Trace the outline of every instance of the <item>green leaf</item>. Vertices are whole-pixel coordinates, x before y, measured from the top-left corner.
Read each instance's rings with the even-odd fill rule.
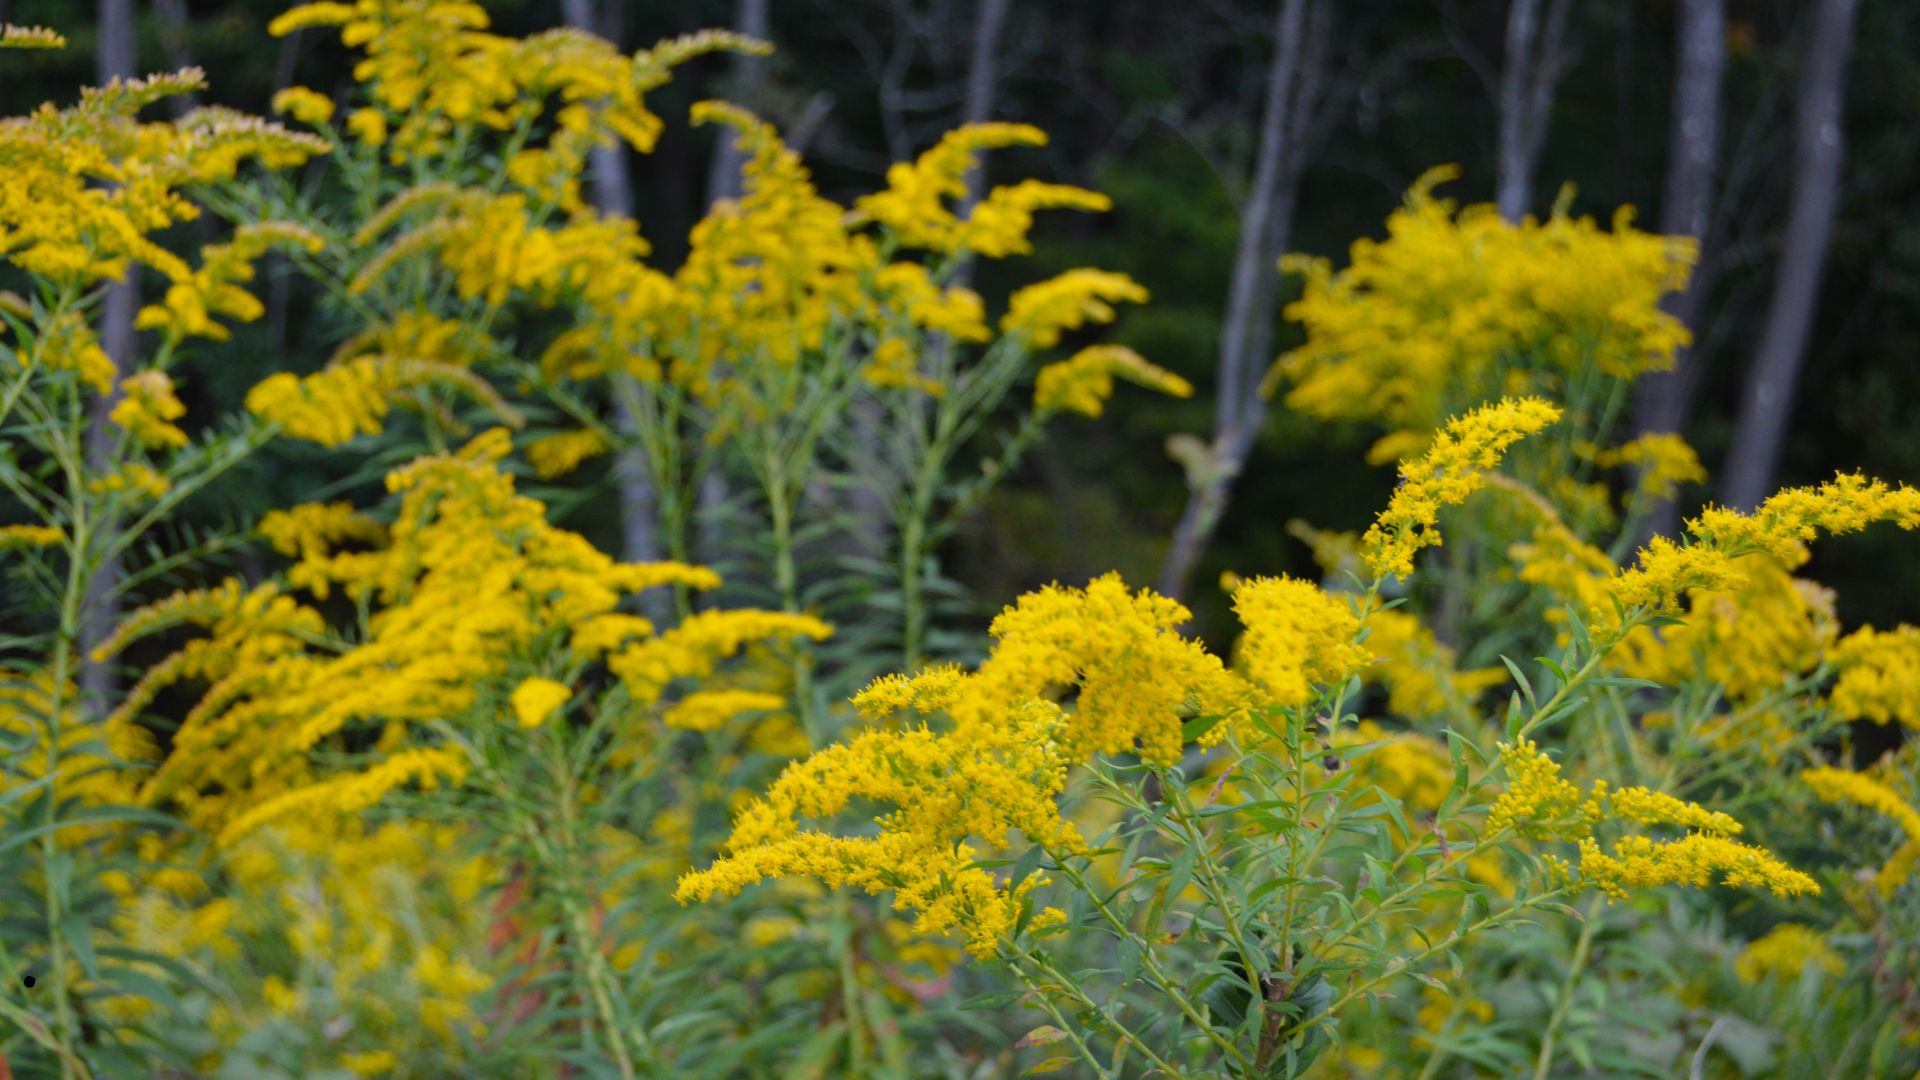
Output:
[[[1514,662],[1504,654],[1498,658],[1509,671],[1520,688],[1526,702],[1531,707],[1537,707],[1535,694],[1530,682],[1524,674]]]

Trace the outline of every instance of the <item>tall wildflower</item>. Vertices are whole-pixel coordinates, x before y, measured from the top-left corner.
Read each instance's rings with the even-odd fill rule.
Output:
[[[1442,543],[1436,527],[1441,509],[1462,503],[1485,484],[1485,474],[1497,466],[1506,450],[1521,439],[1540,431],[1560,418],[1561,410],[1539,398],[1504,399],[1449,421],[1422,457],[1402,465],[1400,483],[1387,506],[1361,540],[1369,568],[1380,577],[1406,576],[1412,572],[1414,556],[1420,549]]]
[[[262,531],[297,561],[288,577],[319,597],[338,590],[371,610],[364,637],[329,640],[321,615],[270,585],[178,594],[131,615],[118,634],[98,650],[103,658],[171,625],[199,625],[209,632],[151,668],[115,714],[132,718],[164,688],[187,678],[209,685],[174,737],[172,751],[140,789],[142,802],[176,804],[229,845],[262,825],[294,813],[352,813],[406,784],[458,783],[470,770],[466,752],[433,733],[435,721],[541,727],[572,694],[569,685],[546,676],[525,677],[523,665],[557,640],[597,639],[588,659],[617,648],[608,665],[650,706],[678,679],[701,679],[749,642],[795,633],[824,637],[830,630],[817,620],[771,613],[715,610],[660,634],[638,619],[606,634],[619,602],[634,592],[667,584],[710,587],[719,581],[709,570],[672,563],[626,564],[609,559],[577,535],[549,526],[541,503],[518,494],[497,464],[510,447],[505,431],[494,428],[455,453],[420,459],[388,474],[388,487],[400,498],[393,525],[383,527],[338,504],[303,508],[267,520]],[[343,772],[323,768],[312,753],[354,731],[376,733],[379,751]]]
[[[1284,313],[1308,331],[1305,344],[1281,357],[1267,377],[1268,392],[1289,381],[1288,406],[1321,418],[1380,422],[1389,432],[1369,457],[1386,462],[1416,448],[1454,409],[1504,393],[1551,393],[1559,376],[1591,368],[1621,381],[1670,366],[1675,350],[1688,342],[1687,329],[1659,306],[1663,296],[1684,287],[1696,252],[1691,239],[1646,234],[1632,228],[1630,209],[1617,214],[1609,233],[1590,218],[1571,216],[1559,205],[1547,220],[1506,221],[1490,204],[1459,209],[1451,200],[1434,197],[1433,188],[1459,174],[1448,165],[1423,174],[1388,220],[1386,239],[1355,241],[1347,267],[1336,272],[1327,261],[1293,256],[1282,265],[1304,278],[1304,293]],[[1531,371],[1508,371],[1506,362],[1536,352],[1543,362]]]

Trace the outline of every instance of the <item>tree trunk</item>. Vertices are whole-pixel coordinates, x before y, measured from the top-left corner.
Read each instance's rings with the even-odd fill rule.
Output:
[[[1710,283],[1705,253],[1713,204],[1726,53],[1725,0],[1682,0],[1678,11],[1675,86],[1668,144],[1668,157],[1659,227],[1663,234],[1692,236],[1699,242],[1701,254],[1686,289],[1663,300],[1665,310],[1697,334],[1701,307]],[[1680,432],[1685,428],[1698,380],[1699,355],[1689,346],[1677,350],[1672,371],[1645,375],[1637,386],[1636,412],[1641,432]],[[1650,531],[1670,536],[1678,530],[1678,506],[1667,499],[1655,508]]]
[[[175,71],[194,66],[189,40],[190,18],[186,0],[155,0],[154,7],[160,22],[159,41],[166,66]],[[173,96],[169,99],[170,107],[176,116],[184,115],[199,104],[198,93]]]
[[[998,53],[1010,4],[1008,0],[981,0],[971,53],[961,119],[963,124],[985,123],[991,119],[998,88]],[[984,194],[985,170],[984,161],[967,177],[967,190],[960,215],[965,216]]]
[[[1188,463],[1190,495],[1157,578],[1158,591],[1173,598],[1183,595],[1200,554],[1224,512],[1231,485],[1252,446],[1265,415],[1258,391],[1266,349],[1270,348],[1272,308],[1278,283],[1276,262],[1289,230],[1300,163],[1290,159],[1297,153],[1294,99],[1301,79],[1303,41],[1307,6],[1305,0],[1283,0],[1276,19],[1273,59],[1268,72],[1252,183],[1243,207],[1220,344],[1213,441],[1206,464]]]
[[[1565,68],[1561,54],[1572,0],[1550,0],[1543,19],[1539,0],[1513,0],[1509,9],[1498,103],[1497,187],[1496,202],[1502,216],[1516,222],[1527,212],[1556,88]]]
[[[1758,504],[1772,489],[1801,366],[1810,333],[1838,201],[1843,155],[1842,112],[1845,70],[1858,0],[1821,0],[1815,10],[1800,83],[1794,135],[1795,155],[1791,203],[1769,310],[1744,388],[1733,439],[1723,471],[1723,501],[1729,506],[1745,510]]]
[[[629,408],[623,395],[613,394],[614,426],[626,444],[616,455],[613,466],[619,512],[623,559],[630,562],[646,562],[661,559],[657,497],[644,452],[638,442],[637,419]],[[603,217],[631,217],[633,193],[630,165],[625,145],[596,146],[590,153],[591,192],[595,210]],[[596,32],[597,22],[592,0],[563,0],[563,15],[568,25],[587,32]],[[640,599],[646,615],[659,623],[669,615],[670,603],[665,597],[645,596]],[[612,379],[632,378],[628,374],[615,372]]]
[[[708,186],[708,202],[739,195],[744,158],[735,139],[723,131],[717,140],[710,168]],[[757,95],[764,76],[765,62],[762,58],[742,54],[732,57],[728,97],[749,107]],[[770,0],[736,0],[734,30],[744,35],[763,40],[770,38]]]
[[[80,651],[83,661],[78,680],[81,699],[95,709],[102,709],[118,691],[115,670],[109,665],[84,662],[94,645],[108,638],[119,619],[119,608],[112,595],[122,576],[118,558],[105,561],[91,578],[83,601]],[[101,309],[99,331],[100,344],[119,372],[125,372],[132,366],[137,343],[134,322],[141,303],[137,269],[130,266],[124,279],[107,286]],[[100,0],[98,7],[99,31],[97,58],[98,80],[103,85],[114,79],[131,79],[136,75],[137,59],[133,0]],[[90,472],[111,469],[115,436],[109,416],[119,397],[118,388],[95,397],[89,408],[86,455]]]

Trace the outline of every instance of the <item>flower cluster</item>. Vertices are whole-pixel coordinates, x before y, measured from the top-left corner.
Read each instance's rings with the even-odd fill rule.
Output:
[[[1354,643],[1361,623],[1347,603],[1302,582],[1279,578],[1248,581],[1234,595],[1245,631],[1241,648],[1245,679],[1175,629],[1190,617],[1181,605],[1147,591],[1131,593],[1115,574],[1078,589],[1051,586],[1023,597],[992,623],[993,649],[976,671],[941,665],[912,676],[884,676],[854,700],[862,715],[877,722],[899,714],[945,714],[951,726],[937,731],[923,722],[875,729],[799,762],[737,818],[727,857],[682,879],[679,894],[686,901],[731,894],[768,877],[811,876],[830,884],[894,892],[897,907],[919,910],[922,931],[962,930],[976,955],[991,955],[1020,924],[1026,894],[1039,883],[1033,876],[1008,888],[975,863],[978,852],[1007,845],[1010,831],[1058,853],[1078,850],[1079,832],[1057,808],[1069,768],[1101,754],[1135,753],[1162,767],[1178,761],[1186,745],[1185,724],[1196,716],[1230,720],[1258,709],[1297,707],[1367,663],[1370,654]],[[830,818],[860,798],[895,807],[876,820],[882,832],[875,838],[840,838],[802,828],[802,819]],[[1216,742],[1233,724],[1214,724],[1201,739]]]
[[[1629,209],[1616,215],[1611,233],[1558,207],[1546,221],[1508,222],[1490,204],[1458,209],[1452,201],[1433,197],[1433,187],[1458,175],[1451,166],[1421,176],[1387,222],[1387,239],[1355,241],[1347,268],[1336,272],[1327,261],[1294,256],[1282,265],[1304,276],[1305,293],[1284,312],[1307,329],[1307,342],[1278,360],[1266,384],[1271,392],[1283,378],[1292,383],[1285,403],[1320,418],[1379,422],[1392,432],[1376,451],[1375,460],[1388,460],[1414,447],[1456,407],[1508,393],[1551,393],[1559,380],[1590,368],[1614,379],[1630,380],[1645,371],[1665,369],[1689,338],[1686,328],[1659,306],[1663,297],[1684,287],[1696,253],[1692,239],[1645,234],[1632,228]],[[1542,362],[1529,370],[1513,370],[1508,363],[1536,352]]]
[[[1366,561],[1373,573],[1381,577],[1406,576],[1413,571],[1413,557],[1420,549],[1442,543],[1436,527],[1441,509],[1459,505],[1485,484],[1485,475],[1498,465],[1506,450],[1520,440],[1542,430],[1559,419],[1562,411],[1538,398],[1505,399],[1448,421],[1421,458],[1401,465],[1401,480],[1390,501],[1362,539]]]
[[[719,579],[705,569],[670,563],[625,565],[604,556],[579,536],[548,525],[541,503],[518,494],[497,463],[510,447],[505,430],[492,429],[458,452],[418,460],[388,474],[388,488],[401,498],[391,526],[381,526],[341,504],[304,507],[270,517],[261,528],[277,548],[297,558],[288,580],[322,598],[337,589],[371,610],[363,637],[333,638],[320,614],[269,583],[246,590],[233,581],[213,590],[176,594],[134,614],[97,653],[102,660],[141,638],[184,623],[209,631],[149,669],[109,721],[128,722],[166,687],[189,678],[208,686],[174,738],[171,752],[140,789],[141,802],[173,802],[228,844],[289,813],[350,813],[403,786],[459,782],[469,771],[468,753],[433,732],[435,722],[547,724],[572,693],[568,684],[525,668],[557,645],[586,658],[604,656],[638,701],[656,703],[677,679],[703,679],[747,644],[795,633],[823,638],[830,630],[815,618],[749,611],[708,611],[658,633],[644,620],[615,610],[625,596],[668,583],[710,589]],[[355,731],[376,735],[376,750],[353,770],[328,772],[313,753]]]
[[[1508,777],[1507,788],[1488,810],[1487,827],[1490,831],[1513,829],[1525,835],[1573,841],[1579,845],[1578,883],[1624,900],[1633,889],[1677,884],[1701,888],[1717,883],[1739,888],[1763,888],[1782,898],[1820,893],[1814,879],[1786,865],[1766,850],[1731,839],[1743,829],[1734,818],[1647,788],[1631,787],[1613,790],[1598,780],[1584,798],[1576,785],[1561,775],[1561,767],[1529,740],[1501,745],[1501,760]],[[1622,828],[1662,826],[1688,830],[1678,838],[1663,840],[1632,832],[1618,837],[1610,847],[1603,847],[1595,832],[1606,822]]]

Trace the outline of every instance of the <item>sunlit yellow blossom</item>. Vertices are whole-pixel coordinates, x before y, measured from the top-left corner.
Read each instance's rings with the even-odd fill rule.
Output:
[[[699,611],[659,636],[629,646],[609,657],[609,669],[622,679],[635,699],[644,703],[656,702],[675,679],[704,677],[712,673],[719,662],[738,653],[748,643],[775,637],[797,636],[820,641],[830,636],[833,629],[823,621],[808,615],[743,610]]]
[[[1649,888],[1672,884],[1704,888],[1716,883],[1738,888],[1765,889],[1780,897],[1818,895],[1821,889],[1812,878],[1789,867],[1764,850],[1710,833],[1691,833],[1674,841],[1657,841],[1639,835],[1624,836],[1606,851],[1592,838],[1582,839],[1579,871],[1584,882],[1615,898],[1625,898],[1633,888]]]
[[[1597,806],[1589,811],[1590,816],[1608,815],[1642,825],[1671,825],[1715,834],[1732,835],[1742,831],[1742,826],[1728,815],[1715,811],[1709,811],[1695,804],[1643,787],[1631,787],[1607,791],[1603,780],[1596,783],[1592,801],[1597,803],[1604,798],[1604,811]]]
[[[1847,966],[1818,931],[1799,923],[1781,923],[1762,937],[1747,944],[1734,959],[1734,972],[1744,983],[1757,984],[1770,980],[1797,982],[1809,967],[1831,977],[1843,974]]]
[[[869,720],[880,720],[908,711],[923,714],[945,711],[954,707],[968,688],[968,674],[960,665],[947,664],[927,668],[911,676],[888,674],[875,680],[853,698],[852,702],[861,716]]]
[[[388,132],[387,120],[379,110],[371,107],[362,107],[349,114],[346,123],[346,130],[360,142],[368,146],[377,147],[385,143]]]
[[[58,527],[39,525],[0,525],[0,551],[23,548],[49,547],[63,543],[67,537]]]
[[[345,1054],[340,1058],[340,1067],[352,1072],[357,1076],[370,1078],[384,1076],[395,1070],[400,1064],[398,1056],[394,1052],[386,1050],[353,1052]]]
[[[1501,762],[1509,784],[1487,813],[1487,830],[1517,829],[1526,836],[1579,841],[1579,883],[1618,898],[1627,897],[1632,889],[1675,884],[1704,888],[1716,882],[1734,887],[1765,888],[1779,896],[1818,895],[1820,888],[1810,877],[1791,868],[1765,850],[1729,839],[1742,830],[1739,823],[1730,817],[1649,789],[1635,787],[1610,791],[1604,780],[1596,783],[1586,798],[1530,740],[1501,745]],[[1657,840],[1633,832],[1618,838],[1610,849],[1601,847],[1594,830],[1606,824],[1669,827],[1698,830],[1673,840]]]
[[[1665,500],[1674,498],[1680,485],[1704,482],[1708,476],[1694,449],[1678,434],[1654,432],[1642,435],[1617,447],[1598,449],[1591,456],[1595,464],[1603,468],[1630,467],[1637,469],[1636,490],[1646,497]]]
[[[1107,210],[1111,203],[1105,196],[1079,188],[1030,180],[990,190],[961,220],[947,207],[948,200],[957,200],[966,194],[966,176],[975,166],[979,151],[1019,145],[1044,145],[1047,137],[1038,129],[1025,124],[979,123],[955,128],[912,163],[896,163],[887,170],[887,189],[861,198],[855,205],[856,223],[877,222],[900,244],[945,253],[969,251],[994,259],[1031,250],[1026,238],[1036,209]]]
[[[675,703],[662,715],[662,723],[671,728],[693,731],[713,731],[742,713],[775,711],[786,707],[786,699],[780,695],[756,691],[723,689],[696,691]]]
[[[1623,641],[1613,657],[1621,673],[1678,688],[1701,679],[1717,685],[1733,702],[1750,704],[1817,667],[1832,645],[1839,628],[1832,593],[1814,583],[1796,578],[1769,556],[1757,553],[1733,561],[1739,577],[1730,591],[1695,589],[1680,623],[1636,631]]]
[[[123,277],[132,263],[148,265],[177,285],[194,275],[184,262],[150,238],[155,232],[198,216],[199,208],[181,194],[188,185],[229,179],[243,161],[254,160],[272,169],[293,166],[326,149],[325,142],[216,105],[191,109],[171,121],[140,121],[136,114],[157,100],[205,88],[200,70],[192,69],[136,80],[114,79],[103,87],[84,90],[80,104],[59,110],[50,105],[0,124],[0,160],[6,163],[0,182],[0,259],[50,282],[82,286]],[[88,378],[98,387],[111,377]]]
[[[1890,631],[1877,631],[1869,625],[1839,640],[1826,657],[1839,673],[1828,697],[1836,714],[1849,720],[1866,719],[1882,724],[1897,722],[1920,730],[1920,628],[1902,624]]]
[[[122,398],[109,413],[109,420],[128,432],[137,443],[148,448],[184,447],[188,441],[186,433],[171,422],[184,416],[185,408],[173,391],[173,383],[166,373],[157,369],[147,369],[121,381]]]
[[[1354,780],[1363,785],[1379,787],[1388,797],[1399,800],[1410,808],[1429,813],[1437,809],[1454,785],[1455,775],[1453,764],[1444,746],[1432,739],[1411,732],[1391,732],[1372,721],[1363,720],[1355,729],[1341,732],[1337,744],[1362,743],[1377,744],[1349,760]]]
[[[1051,686],[1078,686],[1076,706],[1059,738],[1067,758],[1081,761],[1095,753],[1139,752],[1146,760],[1168,764],[1181,757],[1181,728],[1187,714],[1238,717],[1251,702],[1250,688],[1204,648],[1175,630],[1192,616],[1182,604],[1147,590],[1132,594],[1117,574],[1106,574],[1081,589],[1052,585],[1024,596],[994,619],[988,631],[996,644],[978,672],[979,693],[964,698],[954,720],[963,736],[995,723],[992,709],[963,707],[971,703],[1001,701],[1010,705],[1040,696]],[[1214,726],[1210,738],[1224,736],[1225,725]]]
[[[1737,587],[1745,580],[1735,559],[1716,547],[1699,544],[1683,546],[1656,535],[1641,552],[1635,565],[1620,572],[1608,585],[1609,598],[1623,610],[1642,609],[1668,615],[1679,614],[1681,600],[1688,591],[1698,589],[1720,593]],[[1608,613],[1596,611],[1595,617],[1605,617]]]
[[[870,731],[799,761],[737,818],[726,858],[682,879],[678,895],[684,902],[731,894],[768,877],[803,876],[874,892],[893,889],[896,907],[920,912],[916,926],[926,934],[962,930],[974,955],[987,957],[1012,932],[1023,895],[1040,882],[1037,874],[1011,890],[974,862],[976,851],[1006,846],[1011,829],[1030,841],[1072,851],[1082,842],[1056,806],[1070,764],[1097,753],[1135,750],[1149,761],[1169,763],[1179,758],[1184,718],[1192,713],[1226,716],[1251,705],[1251,691],[1199,645],[1173,630],[1189,617],[1184,607],[1149,592],[1131,593],[1115,574],[1078,589],[1052,586],[1021,598],[992,623],[993,651],[975,672],[941,666],[911,678],[883,678],[856,700],[862,714],[877,718],[900,712],[945,712],[953,725],[947,732],[914,725]],[[859,799],[895,807],[878,819],[879,836],[842,838],[809,830],[801,821],[834,815]],[[1072,690],[1071,711],[1054,699],[1061,690]]]
[[[1697,246],[1689,238],[1648,235],[1631,228],[1630,210],[1616,214],[1611,232],[1558,206],[1548,220],[1507,221],[1489,204],[1456,210],[1452,201],[1433,197],[1434,186],[1459,175],[1451,166],[1430,170],[1409,189],[1404,206],[1389,216],[1386,239],[1355,241],[1347,268],[1336,272],[1326,260],[1292,256],[1282,266],[1305,277],[1303,296],[1285,309],[1286,317],[1305,326],[1307,342],[1277,361],[1263,389],[1271,393],[1283,378],[1293,383],[1286,404],[1322,418],[1376,421],[1402,436],[1402,443],[1375,460],[1389,460],[1441,425],[1448,410],[1501,395],[1552,391],[1565,375],[1593,371],[1621,381],[1670,366],[1675,351],[1690,340],[1686,328],[1661,307],[1662,297],[1685,286]],[[1531,355],[1538,360],[1516,370],[1510,360]]]
[[[1389,503],[1362,539],[1368,565],[1376,575],[1404,577],[1413,571],[1413,556],[1422,548],[1442,543],[1436,528],[1440,509],[1461,504],[1484,484],[1484,474],[1497,466],[1506,450],[1516,442],[1558,421],[1562,411],[1539,398],[1505,399],[1450,420],[1423,457],[1400,466],[1401,481]]]
[[[334,106],[332,100],[325,95],[303,86],[293,86],[278,91],[271,100],[272,112],[290,115],[297,121],[312,126],[318,126],[327,122],[333,116]]]
[[[158,499],[172,489],[172,484],[168,478],[143,462],[128,462],[113,470],[90,478],[87,483],[87,490],[96,494],[125,494],[148,500]]]
[[[1114,345],[1095,345],[1081,350],[1068,359],[1042,367],[1036,378],[1034,397],[1035,408],[1043,411],[1068,410],[1092,417],[1101,415],[1106,401],[1112,394],[1115,375],[1173,397],[1185,398],[1192,394],[1191,384],[1181,377],[1150,363],[1130,348]]]
[[[70,312],[42,329],[38,344],[39,362],[51,370],[75,372],[82,383],[101,393],[106,393],[113,387],[118,368],[100,345],[90,326],[76,313]],[[15,360],[25,360],[20,354],[15,353]]]
[[[527,448],[527,457],[538,475],[545,479],[557,478],[573,471],[584,461],[608,452],[612,449],[600,431],[591,428],[553,434],[534,441]]]
[[[247,392],[246,407],[264,420],[282,424],[288,435],[328,446],[340,446],[358,436],[380,433],[386,416],[404,389],[439,386],[482,402],[504,422],[518,426],[522,418],[486,381],[463,367],[434,361],[362,356],[335,364],[303,378],[283,371],[267,378]]]
[[[541,677],[534,677],[523,681],[511,692],[510,703],[518,724],[525,728],[537,728],[543,724],[572,697],[572,689],[564,683]]]
[[[1920,491],[1903,485],[1895,486],[1857,474],[1842,474],[1816,487],[1786,488],[1772,496],[1750,514],[1710,506],[1688,525],[1693,534],[1729,550],[1743,544],[1758,548],[1788,566],[1797,566],[1803,559],[1799,547],[1820,534],[1839,535],[1858,531],[1876,522],[1890,521],[1907,530],[1920,528]]]
[[[1318,690],[1335,688],[1370,662],[1372,655],[1356,641],[1362,624],[1347,597],[1327,593],[1310,583],[1283,577],[1252,578],[1233,591],[1233,607],[1245,629],[1236,654],[1246,673],[1282,707],[1302,706],[1313,700]]]
[[[279,222],[242,224],[229,243],[203,246],[201,266],[185,275],[177,275],[165,294],[162,303],[145,307],[138,313],[135,326],[142,329],[158,328],[174,339],[192,335],[227,341],[231,333],[214,318],[218,316],[249,323],[265,312],[262,303],[241,286],[254,278],[253,262],[273,248],[297,248],[312,253],[325,246],[321,237],[303,227]]]
[[[229,821],[218,834],[218,842],[225,846],[273,819],[296,812],[351,813],[371,806],[397,787],[416,782],[430,791],[444,778],[456,784],[464,779],[470,765],[463,751],[435,748],[416,748],[402,751],[364,770],[348,773],[269,798]]]
[[[1528,832],[1554,828],[1573,816],[1580,807],[1581,796],[1578,788],[1561,775],[1560,766],[1528,739],[1514,744],[1501,744],[1500,760],[1507,778],[1506,787],[1489,810],[1486,829],[1490,832],[1513,828]]]
[[[18,798],[20,788],[52,775],[55,781],[49,785],[61,800],[72,799],[82,806],[125,805],[158,756],[152,733],[126,716],[115,714],[102,719],[80,711],[77,688],[70,681],[59,685],[50,671],[0,673],[0,731],[14,747],[5,773],[0,773],[0,794]],[[61,830],[60,839],[74,842],[88,835],[88,829],[77,820],[72,828]]]
[[[1118,315],[1112,304],[1120,302],[1144,303],[1148,298],[1147,291],[1124,274],[1090,269],[1076,269],[1016,291],[1010,299],[1008,310],[1001,323],[1003,332],[1025,336],[1035,348],[1049,347],[1057,343],[1064,332],[1086,325],[1110,322]]]
[[[1892,820],[1906,836],[1905,842],[1883,865],[1875,880],[1882,895],[1889,895],[1910,878],[1920,860],[1920,812],[1886,784],[1864,774],[1830,767],[1821,767],[1802,772],[1799,777],[1819,798],[1830,803],[1848,802],[1864,807]]]

